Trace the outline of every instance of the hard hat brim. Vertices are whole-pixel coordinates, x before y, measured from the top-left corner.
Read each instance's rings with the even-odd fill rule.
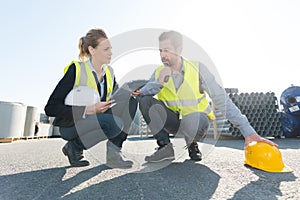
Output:
[[[256,169],[268,172],[279,173],[286,173],[293,172],[293,169],[292,169],[288,166],[284,164],[284,167],[280,170],[276,170],[266,169],[258,168],[250,165],[252,164],[248,163],[245,161],[245,163],[244,161],[245,165],[250,167]]]
[[[285,165],[284,166],[284,167],[281,172],[293,172],[293,168],[292,170],[289,166]]]

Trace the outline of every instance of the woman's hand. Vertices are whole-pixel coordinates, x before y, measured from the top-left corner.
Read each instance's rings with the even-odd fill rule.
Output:
[[[97,103],[93,105],[87,106],[86,110],[86,114],[89,115],[98,113],[102,113],[106,112],[115,101],[116,100],[108,100],[110,101],[102,102],[97,102]]]

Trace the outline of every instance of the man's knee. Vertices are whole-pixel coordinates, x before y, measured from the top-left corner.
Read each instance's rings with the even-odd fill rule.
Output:
[[[136,113],[137,108],[138,104],[138,102],[135,98],[131,97],[129,101],[129,113],[131,117],[131,119],[133,119]]]
[[[181,128],[188,132],[204,132],[208,129],[210,124],[210,120],[209,119],[205,113],[193,113],[191,114],[186,116],[182,119],[181,124]]]
[[[142,112],[149,109],[153,103],[153,97],[151,96],[143,96],[138,98],[139,106],[139,107]]]
[[[138,98],[137,99],[140,104],[144,104],[150,102],[152,102],[150,101],[154,98],[151,96],[147,96],[149,95],[145,96],[138,96]]]
[[[202,125],[203,129],[208,129],[210,124],[210,120],[206,114],[204,113],[200,113],[200,117],[199,115],[200,120],[198,120],[202,122]]]

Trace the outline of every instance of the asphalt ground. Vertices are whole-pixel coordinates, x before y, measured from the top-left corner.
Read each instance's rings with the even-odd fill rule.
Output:
[[[39,200],[68,199],[149,199],[153,200],[160,199],[240,199],[245,200],[262,199],[300,199],[300,139],[275,139],[274,141],[278,144],[285,163],[295,171],[291,173],[270,173],[244,166],[244,153],[243,148],[244,140],[219,140],[209,144],[199,144],[204,154],[203,160],[199,162],[194,162],[188,159],[187,151],[184,147],[184,142],[180,139],[171,139],[174,145],[176,157],[175,161],[150,164],[143,162],[144,156],[153,153],[156,144],[153,139],[130,138],[125,142],[123,151],[126,156],[134,161],[134,166],[129,169],[111,169],[105,165],[106,141],[102,142],[85,152],[85,157],[91,162],[90,166],[81,168],[69,167],[67,159],[62,153],[61,149],[65,142],[59,138],[22,140],[9,143],[0,143],[0,200],[31,199]]]

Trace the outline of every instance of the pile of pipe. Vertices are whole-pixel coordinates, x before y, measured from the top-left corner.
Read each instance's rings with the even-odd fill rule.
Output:
[[[266,137],[281,137],[282,133],[280,119],[280,114],[278,102],[277,98],[273,92],[269,92],[265,93],[261,92],[253,92],[249,93],[228,93],[229,96],[232,101],[248,119],[249,122],[259,135]],[[222,135],[233,136],[241,136],[241,131],[237,128],[225,118],[223,114],[218,111],[218,108],[216,108],[216,115],[217,127],[218,133]],[[212,132],[213,130],[213,126],[212,124],[209,131]]]

